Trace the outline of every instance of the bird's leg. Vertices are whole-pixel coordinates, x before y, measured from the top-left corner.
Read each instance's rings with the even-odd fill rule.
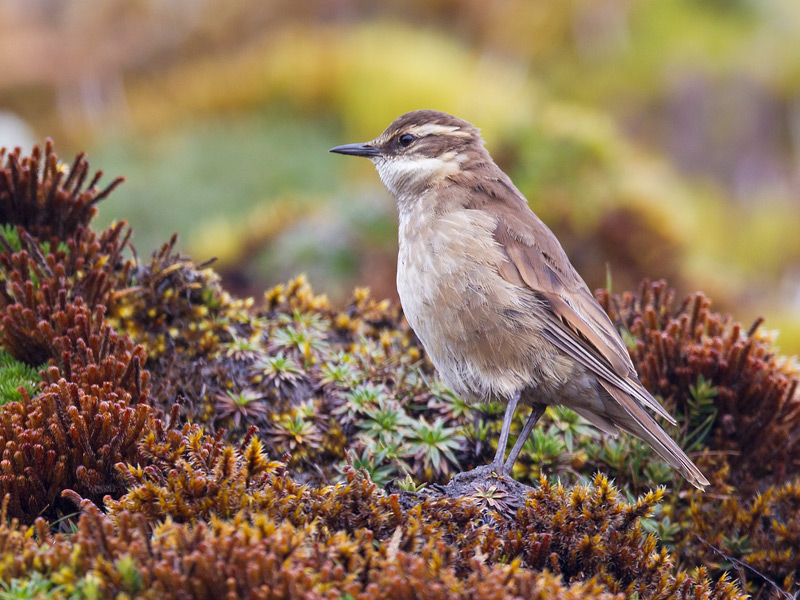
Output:
[[[510,429],[514,414],[520,399],[520,394],[518,391],[508,402],[505,412],[496,454],[493,460],[490,464],[477,467],[469,471],[456,474],[452,480],[453,483],[471,481],[475,479],[490,477],[494,472],[503,473],[505,453],[508,441]]]
[[[505,457],[505,453],[507,446],[511,425],[520,397],[521,393],[517,392],[509,401],[506,407],[497,448],[496,454],[491,464],[494,470],[499,470],[503,468]]]
[[[502,466],[500,472],[505,475],[509,474],[526,440],[531,433],[534,427],[545,411],[546,405],[533,405],[531,413],[513,447],[508,458]]]

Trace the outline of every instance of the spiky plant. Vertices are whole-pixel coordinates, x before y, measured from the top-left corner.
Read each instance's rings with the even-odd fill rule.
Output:
[[[428,423],[427,419],[421,418],[411,422],[407,439],[407,449],[406,456],[412,461],[419,464],[423,473],[428,473],[433,477],[443,477],[450,474],[459,467],[458,461],[454,453],[462,443],[464,438],[455,427],[446,427],[442,419],[438,418],[432,423]]]
[[[324,363],[321,367],[321,377],[320,381],[323,386],[327,388],[343,387],[344,388],[355,385],[359,377],[356,366],[350,361],[334,356],[332,359]]]
[[[246,389],[238,392],[228,391],[218,393],[214,398],[214,408],[217,419],[223,422],[229,419],[237,429],[246,426],[263,422],[268,415],[268,407],[262,394],[255,390]]]
[[[490,485],[487,483],[477,484],[474,488],[474,492],[471,496],[481,507],[507,514],[510,513],[516,503],[514,498],[505,490],[499,489],[497,485]]]
[[[298,413],[293,415],[285,414],[280,416],[271,428],[266,431],[271,442],[279,451],[288,452],[295,458],[305,458],[309,454],[320,449],[323,441],[323,435],[318,426],[310,419],[302,414]]]
[[[352,423],[359,418],[388,398],[388,394],[385,386],[371,383],[365,383],[356,386],[349,392],[345,394],[339,405],[333,411],[335,415],[345,423]]]
[[[356,424],[362,430],[359,437],[369,440],[370,443],[387,444],[402,436],[403,432],[413,427],[413,422],[401,405],[395,401],[382,396],[378,401],[378,405],[365,408],[365,417]]]
[[[257,333],[248,337],[244,336],[240,336],[235,333],[231,333],[231,341],[221,344],[225,356],[237,361],[245,361],[262,359],[264,355],[264,345],[259,339],[261,333]]]
[[[279,397],[287,397],[292,389],[299,385],[305,378],[305,372],[295,360],[281,352],[271,356],[266,356],[255,362],[250,369],[260,378],[267,387],[276,391]]]
[[[318,329],[293,325],[286,325],[275,330],[272,335],[271,342],[276,349],[284,351],[301,359],[304,365],[309,366],[315,363],[318,355],[328,350],[329,346]]]
[[[576,413],[568,408],[563,406],[549,406],[546,411],[547,415],[552,422],[549,430],[562,436],[566,449],[570,452],[574,451],[576,440],[583,436],[597,435],[599,433]]]

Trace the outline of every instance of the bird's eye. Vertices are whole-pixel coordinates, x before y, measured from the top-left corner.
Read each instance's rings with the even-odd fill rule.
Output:
[[[411,134],[406,133],[402,135],[398,138],[400,145],[404,147],[408,147],[416,138]]]

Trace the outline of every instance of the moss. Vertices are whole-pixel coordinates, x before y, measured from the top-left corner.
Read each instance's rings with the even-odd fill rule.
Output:
[[[15,551],[15,560],[6,564],[5,577],[33,577],[35,573],[47,574],[69,593],[90,574],[97,577],[100,597],[113,597],[121,593],[139,593],[143,597],[176,598],[186,594],[201,597],[267,597],[268,591],[291,596],[313,594],[319,597],[392,598],[405,594],[423,598],[453,597],[494,598],[500,590],[535,597],[607,597],[743,599],[730,582],[709,580],[702,569],[692,574],[673,570],[668,552],[657,549],[654,537],[643,532],[636,521],[651,511],[660,494],[651,494],[630,505],[619,500],[616,491],[599,475],[593,484],[568,490],[545,480],[510,519],[484,510],[473,500],[383,493],[363,475],[351,469],[344,483],[318,488],[297,485],[280,466],[265,467],[255,477],[262,480],[247,492],[257,502],[222,519],[215,513],[189,523],[163,516],[158,496],[131,495],[112,505],[110,518],[86,501],[77,532],[68,538],[48,534],[43,522],[37,524],[38,539],[23,535],[14,524],[0,526],[0,544]],[[256,453],[249,450],[250,458],[219,455],[201,471],[229,474],[231,479],[242,483]],[[137,518],[144,503],[162,514],[148,522]],[[197,479],[178,486],[195,493],[211,482]],[[188,458],[198,450],[184,450]]]
[[[83,189],[89,166],[80,155],[66,177],[48,141],[43,158],[37,147],[30,158],[20,158],[18,151],[8,155],[5,167],[0,170],[0,202],[10,223],[16,225],[16,246],[0,235],[5,251],[0,253],[0,333],[5,354],[33,369],[45,363],[42,385],[21,389],[19,400],[5,405],[0,414],[0,495],[9,497],[8,514],[29,523],[42,514],[55,522],[62,517],[75,514],[76,502],[85,497],[99,504],[104,495],[120,496],[125,489],[113,465],[122,460],[139,462],[138,439],[156,423],[158,415],[150,405],[149,373],[143,369],[144,351],[125,336],[118,335],[105,320],[106,303],[114,289],[127,279],[132,263],[121,258],[129,233],[121,223],[97,235],[87,225],[96,210],[93,205],[117,184],[99,193],[95,187],[99,174]]]
[[[774,486],[749,498],[742,498],[732,494],[725,496],[719,504],[713,504],[695,497],[687,513],[691,524],[682,534],[679,542],[682,554],[706,565],[713,571],[736,571],[748,590],[754,594],[782,596],[782,590],[796,594],[799,586],[798,575],[800,570],[800,480],[796,478],[780,486]]]
[[[298,485],[282,464],[268,460],[259,441],[253,436],[236,450],[215,438],[204,436],[199,428],[186,426],[181,436],[174,432],[161,441],[149,436],[143,450],[154,466],[147,470],[120,465],[131,485],[131,491],[117,502],[107,502],[112,520],[119,522],[143,514],[158,529],[158,523],[194,523],[212,518],[232,518],[248,521],[264,518],[301,529],[311,527],[332,542],[341,531],[368,533],[377,543],[393,545],[413,553],[424,553],[426,549],[440,553],[438,560],[458,573],[470,573],[476,558],[487,565],[514,564],[537,571],[547,569],[570,583],[593,577],[609,591],[642,597],[681,597],[703,591],[714,597],[737,597],[732,587],[721,584],[714,592],[701,574],[693,577],[683,571],[671,576],[673,561],[654,536],[643,531],[639,520],[650,515],[662,496],[660,490],[627,505],[604,476],[595,476],[593,485],[569,489],[542,478],[537,489],[523,498],[478,493],[474,497],[446,498],[431,492],[390,494],[378,489],[366,475],[349,468],[345,483],[319,488]],[[524,503],[514,510],[513,501]]]
[[[796,527],[798,504],[798,471],[800,447],[796,433],[800,416],[798,382],[800,375],[795,364],[777,354],[769,336],[762,331],[760,319],[747,330],[727,315],[712,312],[710,300],[698,292],[678,303],[665,282],[644,283],[638,294],[627,293],[613,298],[601,290],[597,295],[617,325],[627,334],[631,353],[643,383],[662,398],[680,422],[680,436],[712,483],[710,493],[689,492],[682,498],[671,498],[660,518],[662,531],[670,531],[671,542],[687,564],[703,565],[715,573],[732,573],[752,594],[766,597],[797,592],[796,572],[800,559],[800,530]]]
[[[103,175],[100,170],[87,182],[90,167],[83,153],[77,155],[71,167],[60,163],[51,140],[47,140],[43,151],[36,145],[30,157],[23,157],[19,149],[6,154],[5,148],[0,149],[0,163],[5,159],[4,168],[0,169],[0,205],[3,223],[20,226],[43,241],[57,240],[65,241],[81,228],[86,228],[97,212],[96,204],[110,194],[125,179],[119,176],[101,191],[96,187]]]
[[[752,492],[764,484],[780,483],[800,469],[800,445],[794,442],[800,411],[797,394],[800,373],[794,364],[777,355],[769,337],[760,331],[761,319],[747,329],[727,315],[712,312],[710,300],[701,293],[692,294],[676,305],[674,292],[662,281],[651,284],[644,282],[638,294],[627,293],[612,299],[606,292],[598,292],[599,298],[617,325],[629,335],[632,356],[641,379],[651,392],[661,397],[681,421],[681,436],[698,449],[707,446],[739,457],[731,463],[731,481],[740,488]]]
[[[41,381],[37,368],[33,368],[24,363],[16,360],[4,350],[0,350],[0,406],[13,402],[21,400],[22,397],[17,388],[23,388],[28,395],[34,395]]]
[[[533,597],[741,598],[728,573],[754,594],[768,595],[775,585],[790,591],[797,587],[796,483],[797,445],[792,437],[797,415],[795,369],[776,355],[768,338],[710,310],[706,299],[698,294],[675,306],[665,284],[644,285],[638,294],[599,297],[625,335],[644,382],[681,417],[680,437],[713,482],[712,495],[689,491],[638,441],[599,438],[569,410],[551,409],[527,445],[515,475],[537,484],[528,495],[488,483],[463,497],[448,497],[437,484],[459,470],[489,461],[501,416],[496,405],[477,407],[464,404],[440,383],[397,307],[357,288],[346,307],[335,309],[301,277],[271,289],[261,301],[232,299],[209,268],[176,254],[174,238],[148,261],[124,258],[130,232],[123,223],[96,234],[85,211],[98,193],[82,189],[82,178],[58,180],[52,166],[37,175],[15,154],[0,176],[0,196],[24,217],[5,233],[0,251],[0,326],[3,348],[16,360],[35,368],[44,362],[43,382],[0,410],[0,491],[6,498],[0,537],[2,580],[20,586],[50,582],[62,594],[83,593],[103,597],[259,596],[269,590],[320,597],[393,597],[403,595],[492,598],[504,587]],[[39,207],[53,188],[58,207]],[[59,210],[74,226],[57,228]],[[73,526],[78,529],[68,538],[53,532]],[[405,490],[391,483],[407,474]],[[45,220],[31,206],[52,212]],[[49,146],[47,164],[58,164]],[[616,477],[614,487],[598,470]]]
[[[440,557],[449,553],[442,544],[410,552],[397,537],[378,543],[364,530],[354,535],[329,535],[314,524],[298,527],[264,518],[223,520],[216,519],[191,527],[166,522],[153,537],[130,521],[119,533],[94,509],[90,509],[74,536],[76,547],[82,549],[69,567],[62,568],[69,555],[59,554],[66,541],[57,537],[42,546],[29,542],[22,554],[29,556],[38,551],[40,563],[51,568],[50,580],[65,596],[91,584],[98,598],[130,597],[143,598],[263,598],[288,597],[343,598],[463,598],[490,599],[512,595],[529,598],[609,600],[616,597],[594,581],[567,583],[549,573],[534,573],[513,562],[507,565],[487,565],[476,558],[472,574],[462,579]],[[13,580],[19,582],[37,580],[36,573]]]

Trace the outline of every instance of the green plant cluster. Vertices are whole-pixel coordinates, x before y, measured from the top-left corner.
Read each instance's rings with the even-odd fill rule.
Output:
[[[0,349],[0,406],[15,401],[21,400],[22,398],[19,388],[23,388],[28,396],[35,395],[35,391],[38,387],[41,380],[38,373],[38,369],[31,367],[24,363],[16,360],[4,350]]]
[[[109,311],[110,322],[148,350],[148,370],[171,389],[165,398],[181,397],[184,416],[213,428],[224,427],[232,437],[242,436],[254,424],[264,432],[271,455],[290,454],[289,464],[321,482],[339,476],[351,450],[358,467],[366,468],[381,485],[404,472],[420,479],[445,481],[470,452],[468,440],[461,432],[474,412],[437,381],[396,306],[372,299],[367,289],[355,289],[351,301],[341,310],[333,309],[324,296],[315,295],[303,276],[267,291],[260,307],[251,300],[236,300],[222,290],[212,270],[197,267],[173,252],[174,238],[144,267],[135,270],[136,286],[117,295]]]
[[[81,156],[69,170],[58,163],[50,143],[26,159],[13,152],[0,172],[0,212],[8,220],[0,244],[0,332],[4,352],[32,369],[43,363],[41,384],[0,408],[0,491],[5,498],[0,537],[0,592],[31,597],[116,598],[135,597],[497,597],[506,593],[527,597],[584,598],[740,598],[739,585],[766,598],[780,587],[793,594],[798,555],[796,447],[787,436],[796,413],[796,370],[771,353],[769,340],[754,329],[747,333],[692,299],[674,309],[664,284],[645,285],[638,294],[599,296],[625,333],[644,380],[681,418],[680,436],[715,485],[709,495],[689,490],[641,442],[600,438],[570,411],[552,408],[528,444],[514,475],[536,485],[529,495],[519,495],[487,482],[467,497],[449,498],[440,487],[453,473],[491,460],[501,414],[498,406],[473,407],[462,402],[440,383],[397,307],[357,289],[344,309],[334,309],[301,278],[270,290],[261,302],[231,298],[208,265],[196,265],[174,251],[174,238],[148,261],[126,258],[130,231],[121,223],[97,234],[89,225],[91,208],[104,191],[84,186],[88,170]],[[743,476],[735,458],[746,451],[781,462]],[[763,436],[783,436],[786,448],[772,449]],[[617,488],[596,471],[613,475]]]

